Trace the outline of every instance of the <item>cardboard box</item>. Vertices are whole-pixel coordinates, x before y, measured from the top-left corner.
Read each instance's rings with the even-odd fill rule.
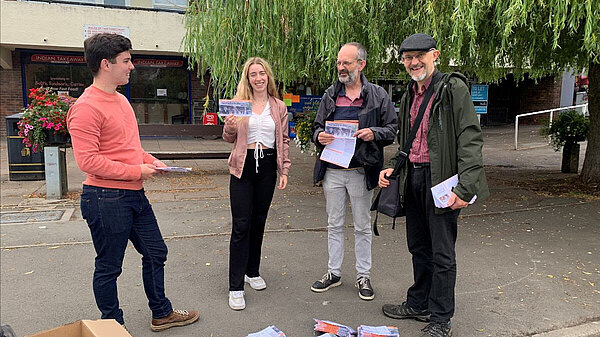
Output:
[[[116,320],[111,319],[109,320],[82,320],[42,332],[27,336],[30,337],[132,337]]]

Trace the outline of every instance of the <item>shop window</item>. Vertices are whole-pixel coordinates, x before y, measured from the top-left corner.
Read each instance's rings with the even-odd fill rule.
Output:
[[[26,64],[25,68],[26,84],[26,89],[41,87],[46,87],[58,92],[67,94],[73,97],[79,97],[87,86],[91,85],[92,81],[91,73],[85,65],[67,64]]]
[[[189,124],[188,82],[188,71],[184,68],[154,67],[143,66],[137,65],[135,70],[131,73],[130,82],[130,98],[139,124]]]

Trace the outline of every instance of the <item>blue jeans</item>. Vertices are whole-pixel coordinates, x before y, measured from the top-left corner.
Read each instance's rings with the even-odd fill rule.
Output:
[[[131,190],[106,188],[84,185],[81,197],[81,209],[83,218],[88,222],[96,254],[93,282],[93,289],[97,305],[102,314],[102,319],[114,319],[120,323],[124,323],[122,311],[119,307],[117,292],[117,279],[122,271],[122,264],[128,240],[132,242],[135,248],[142,256],[142,274],[145,293],[148,299],[153,318],[163,318],[171,313],[172,307],[164,292],[164,266],[167,256],[167,247],[163,239],[155,216],[151,206],[145,195],[144,190]]]

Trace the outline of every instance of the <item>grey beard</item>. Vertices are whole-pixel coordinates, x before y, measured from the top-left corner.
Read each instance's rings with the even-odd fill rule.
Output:
[[[350,84],[355,82],[358,76],[358,70],[353,72],[348,72],[348,76],[347,77],[343,77],[339,75],[338,76],[339,81],[343,84]]]

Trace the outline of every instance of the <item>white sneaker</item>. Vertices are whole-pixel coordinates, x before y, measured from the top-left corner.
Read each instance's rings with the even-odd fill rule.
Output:
[[[243,310],[245,307],[244,291],[229,291],[229,305],[231,309],[236,310]]]
[[[255,277],[251,278],[246,275],[245,276],[245,282],[249,284],[253,289],[258,290],[262,290],[266,289],[266,283],[262,277],[260,276]]]

